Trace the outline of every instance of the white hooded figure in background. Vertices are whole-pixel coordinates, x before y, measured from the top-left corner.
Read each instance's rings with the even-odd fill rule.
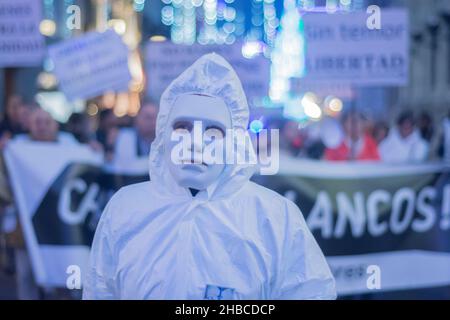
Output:
[[[90,265],[84,283],[83,299],[336,299],[335,282],[322,252],[309,230],[301,213],[295,204],[276,193],[248,180],[254,171],[251,165],[194,163],[187,159],[180,164],[174,164],[170,156],[173,145],[171,134],[178,130],[193,131],[194,121],[201,121],[203,130],[213,129],[224,133],[227,129],[247,130],[249,115],[247,103],[240,81],[231,66],[218,54],[207,54],[198,60],[169,85],[162,95],[155,136],[150,155],[150,181],[125,187],[118,191],[109,202],[98,225],[91,251]],[[205,147],[192,144],[192,159]]]

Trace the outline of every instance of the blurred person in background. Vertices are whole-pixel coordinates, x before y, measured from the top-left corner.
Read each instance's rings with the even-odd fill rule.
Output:
[[[6,134],[13,136],[17,134],[24,133],[26,130],[24,124],[24,117],[27,111],[27,107],[23,100],[21,96],[17,95],[13,95],[7,99],[5,110],[5,115],[3,119],[0,124],[0,133],[2,136]]]
[[[18,95],[13,95],[7,99],[5,110],[5,115],[3,119],[0,123],[0,150],[3,149],[7,142],[13,137],[19,134],[27,133],[27,115],[29,114],[29,110],[23,101],[22,97]]]
[[[390,132],[386,139],[383,140],[380,145],[380,152],[381,158],[384,162],[395,163],[422,162],[427,159],[429,151],[429,145],[421,136],[419,129],[417,129],[414,117],[412,111],[404,111],[399,116],[395,127],[391,128]]]
[[[65,126],[65,131],[70,132],[75,138],[78,142],[83,143],[87,143],[93,139],[94,133],[91,125],[90,120],[86,114],[80,113],[73,113],[69,118]]]
[[[417,126],[422,138],[429,143],[431,142],[434,135],[434,129],[433,120],[431,116],[428,112],[424,111],[418,116]]]
[[[55,119],[46,111],[40,108],[37,108],[31,112],[29,126],[30,124],[28,135],[21,135],[16,138],[18,139],[25,140],[29,140],[37,142],[54,142],[75,144],[78,143],[74,136],[70,133],[66,132],[59,132],[59,125]]]
[[[325,149],[324,158],[329,161],[345,161],[349,160],[364,161],[376,161],[380,159],[377,144],[373,137],[366,132],[366,119],[362,113],[358,111],[348,111],[342,115],[342,125],[344,133],[343,141],[335,148],[329,148]]]
[[[95,131],[93,127],[92,119],[88,115],[84,113],[73,113],[70,117],[66,125],[65,126],[65,130],[73,135],[76,140],[80,143],[89,145],[95,150],[101,152],[103,151],[103,147],[95,138]]]
[[[285,151],[290,155],[296,157],[298,156],[301,149],[303,145],[303,140],[301,132],[299,128],[299,124],[297,121],[289,120],[284,123],[281,130],[280,149]]]
[[[34,105],[33,103],[25,104],[21,96],[17,95],[13,95],[6,100],[4,119],[0,123],[0,241],[1,267],[9,274],[14,274],[15,270],[15,257],[14,252],[15,248],[23,248],[24,246],[22,235],[17,223],[15,208],[13,204],[13,196],[6,169],[3,156],[3,151],[9,141],[15,137],[26,133],[29,126],[29,115]]]
[[[42,109],[37,109],[32,112],[30,119],[30,128],[29,136],[30,140],[34,141],[43,142],[56,142],[58,137],[58,125],[56,121],[50,116],[50,114]]]
[[[121,129],[118,133],[114,149],[114,163],[118,166],[126,166],[134,161],[138,159],[147,158],[150,152],[151,143],[152,143],[155,137],[156,121],[158,109],[155,103],[151,102],[143,104],[133,122],[133,127]]]
[[[437,153],[440,158],[445,161],[450,161],[450,110],[447,115],[443,118],[442,123],[441,133],[438,146]]]
[[[4,118],[0,123],[0,152],[2,152],[8,141],[14,137],[14,136],[26,133],[27,129],[30,110],[25,104],[21,96],[17,95],[13,95],[7,99]],[[5,173],[2,153],[0,159],[0,205],[9,204],[12,200],[8,180]]]
[[[388,135],[389,133],[389,127],[387,123],[383,121],[379,121],[375,123],[373,129],[373,136],[378,146]]]
[[[428,146],[428,160],[435,160],[441,157],[441,155],[439,155],[440,139],[439,139],[443,132],[441,128],[435,126],[434,118],[428,111],[424,110],[419,115],[417,119],[417,127],[419,131],[422,138],[427,142]]]
[[[303,149],[301,153],[305,158],[317,160],[322,159],[325,150],[325,146],[323,140],[321,136],[321,127],[318,122],[313,124],[300,130],[304,141],[303,144]]]
[[[114,113],[112,109],[103,109],[99,114],[97,131],[95,132],[96,139],[102,146],[105,154],[105,158],[107,161],[111,161],[113,157],[114,153],[114,145],[117,137],[118,131],[118,120]]]

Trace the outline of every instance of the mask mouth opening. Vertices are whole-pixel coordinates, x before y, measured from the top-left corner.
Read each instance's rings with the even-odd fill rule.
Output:
[[[208,164],[202,161],[201,163],[197,162],[196,163],[193,159],[190,159],[186,160],[182,160],[181,163],[183,165],[198,165],[206,167],[210,166]]]
[[[191,93],[191,95],[198,96],[209,97],[213,97],[213,96],[201,93]]]

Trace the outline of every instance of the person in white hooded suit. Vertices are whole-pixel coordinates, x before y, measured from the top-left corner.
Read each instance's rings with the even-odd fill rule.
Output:
[[[308,228],[300,211],[294,203],[272,191],[249,181],[254,169],[250,164],[226,164],[221,167],[203,165],[199,168],[187,163],[185,167],[172,164],[167,155],[171,145],[168,137],[173,130],[186,129],[191,121],[198,120],[213,124],[220,129],[247,130],[249,111],[241,83],[231,66],[218,54],[206,54],[198,60],[169,85],[161,97],[155,137],[150,154],[150,181],[121,188],[113,197],[105,209],[97,228],[92,247],[89,268],[84,282],[83,299],[332,299],[336,298],[335,282],[322,252]]]

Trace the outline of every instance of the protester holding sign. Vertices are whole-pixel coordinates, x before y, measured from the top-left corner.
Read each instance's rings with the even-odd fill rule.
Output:
[[[188,145],[188,156],[180,162],[175,162],[172,154],[176,144],[172,138],[180,132],[185,138],[195,136],[198,129],[207,136],[215,134],[218,139],[248,128],[249,111],[244,92],[236,73],[224,59],[216,54],[208,54],[202,57],[171,83],[162,96],[157,122],[156,138],[152,145],[150,156],[150,173],[151,181],[122,188],[110,201],[101,217],[92,246],[91,259],[83,294],[85,299],[334,299],[336,295],[334,280],[326,261],[297,206],[281,196],[248,180],[253,172],[253,165],[234,162],[209,163],[197,162],[209,144],[194,142]],[[242,157],[251,151],[251,145],[234,138],[233,145]]]

